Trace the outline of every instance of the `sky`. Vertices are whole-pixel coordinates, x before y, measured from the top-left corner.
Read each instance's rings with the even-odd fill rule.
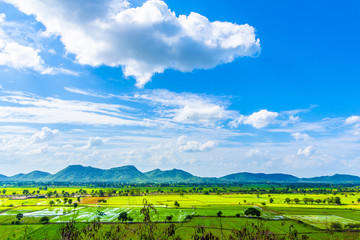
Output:
[[[182,169],[198,176],[221,176],[238,172],[286,173],[301,177],[329,175],[338,173],[360,175],[360,46],[359,17],[360,3],[354,0],[284,1],[257,0],[253,1],[227,0],[194,1],[188,0],[51,0],[0,0],[0,173],[9,176],[39,170],[55,173],[69,165],[78,164],[106,169],[126,165],[133,165],[143,172],[155,169]]]

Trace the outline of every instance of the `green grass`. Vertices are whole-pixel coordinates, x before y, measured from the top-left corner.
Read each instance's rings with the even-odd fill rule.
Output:
[[[100,219],[100,221],[116,223],[119,213],[126,211],[136,222],[140,222],[144,219],[140,212],[145,199],[157,208],[157,214],[152,214],[152,221],[163,222],[167,216],[173,215],[173,221],[178,222],[184,221],[186,215],[199,216],[203,217],[195,217],[189,222],[178,224],[183,236],[191,237],[194,231],[194,227],[199,225],[206,226],[221,235],[218,228],[223,227],[226,235],[230,233],[230,229],[236,229],[246,224],[262,224],[272,232],[279,234],[286,234],[292,224],[299,233],[310,233],[311,239],[320,239],[328,234],[320,231],[319,229],[326,229],[328,224],[332,222],[339,222],[343,224],[360,222],[360,206],[356,200],[360,197],[359,193],[346,194],[337,194],[341,199],[343,205],[311,204],[288,204],[284,203],[285,198],[299,198],[301,201],[304,197],[318,199],[336,196],[332,194],[269,194],[231,194],[222,195],[186,194],[182,196],[178,194],[163,194],[159,195],[151,194],[144,196],[124,196],[106,197],[107,203],[97,203],[98,198],[87,197],[87,205],[80,202],[77,208],[63,202],[64,198],[34,199],[14,200],[7,198],[0,198],[0,239],[5,239],[15,235],[19,240],[26,224],[29,224],[34,239],[43,239],[45,235],[50,239],[56,239],[61,224],[52,224],[44,225],[39,223],[41,217],[48,216],[51,223],[60,223],[72,220],[85,223]],[[263,219],[245,218],[244,211],[250,207],[255,207],[261,210]],[[79,191],[80,188],[50,188],[46,191],[41,190],[42,194],[48,191],[66,191],[70,193]],[[25,214],[20,225],[10,225],[15,219],[17,213]],[[24,188],[6,188],[8,192],[15,192],[21,194]],[[158,188],[149,188],[141,188],[141,191],[157,191]],[[335,233],[341,239],[345,239],[345,233]],[[219,211],[223,212],[221,221],[216,215]],[[88,193],[99,188],[85,188]],[[174,206],[175,200],[181,205],[178,209]],[[25,188],[32,192],[38,188]],[[55,202],[54,206],[49,205],[51,199]],[[240,214],[241,218],[234,218],[235,214]],[[168,187],[163,189],[169,192],[172,188]],[[274,199],[274,203],[269,202],[270,197]],[[166,227],[166,224],[158,224],[162,227]],[[105,213],[99,217],[99,212]],[[70,198],[75,202],[77,198]],[[111,226],[104,225],[104,229]],[[59,204],[57,199],[62,200]],[[304,222],[302,225],[298,220]],[[182,188],[189,190],[190,188]]]

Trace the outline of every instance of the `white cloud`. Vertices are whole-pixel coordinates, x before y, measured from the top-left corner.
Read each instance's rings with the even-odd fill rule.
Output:
[[[360,116],[350,116],[352,117],[348,117],[345,121],[346,124],[353,124],[360,123]]]
[[[248,157],[254,158],[252,157],[262,157],[262,158],[266,157],[266,156],[269,152],[266,150],[262,150],[258,148],[253,148],[255,149],[251,149],[244,154]]]
[[[110,96],[102,95],[97,93],[91,92],[93,91],[79,89],[70,87],[64,87],[65,90],[69,92],[82,95],[95,97],[102,98],[109,98],[113,97],[109,95]]]
[[[54,138],[59,132],[59,130],[55,129],[53,130],[47,127],[43,127],[41,131],[41,132],[35,134],[31,137],[32,141],[36,143],[49,141],[50,140]]]
[[[211,140],[201,143],[203,142],[195,141],[186,141],[186,137],[184,136],[182,136],[178,138],[178,144],[180,152],[201,152],[208,151],[214,148],[218,145],[217,142]]]
[[[261,110],[258,112],[256,112],[245,118],[243,122],[245,124],[251,125],[256,128],[263,128],[269,125],[270,124],[277,118],[278,114],[278,113],[265,110]]]
[[[154,105],[162,107],[157,111],[161,115],[170,118],[174,121],[179,123],[196,124],[215,125],[217,122],[232,118],[237,115],[236,111],[227,110],[226,107],[227,103],[220,99],[213,97],[188,93],[176,93],[160,89],[158,90],[150,91],[140,94],[135,94],[135,99],[141,100],[145,100]]]
[[[308,146],[302,149],[302,148],[299,149],[297,153],[298,155],[302,155],[308,157],[314,154],[316,150],[313,146],[309,145],[311,146]]]
[[[240,116],[236,118],[228,123],[228,126],[232,128],[236,128],[240,126],[243,122],[245,118],[244,116],[240,115]]]
[[[228,117],[226,112],[225,109],[220,106],[219,106],[213,105],[215,106],[207,106],[206,108],[202,108],[187,106],[185,106],[181,109],[175,110],[175,114],[173,119],[178,122],[187,123],[204,123],[206,124],[215,122],[222,119],[226,119]]]
[[[292,133],[291,135],[294,139],[300,141],[298,140],[302,140],[307,141],[311,139],[311,137],[307,134],[300,133],[298,132],[294,132],[296,133]]]
[[[14,36],[13,32],[17,32],[16,28],[17,24],[10,22],[6,22],[6,15],[2,13],[0,16],[0,66],[4,66],[20,70],[32,70],[39,73],[44,74],[64,74],[77,76],[79,74],[68,69],[60,68],[50,67],[46,65],[42,57],[39,55],[40,51],[24,41],[23,40],[21,44],[18,39]],[[25,39],[30,37],[24,31],[19,35],[25,35]]]
[[[149,120],[143,119],[136,120],[129,114],[123,114],[121,110],[128,107],[116,104],[97,103],[82,101],[68,100],[64,100],[50,97],[46,98],[42,98],[32,95],[21,93],[11,93],[11,95],[4,96],[0,96],[0,101],[9,103],[13,106],[0,106],[0,122],[13,123],[33,123],[50,124],[55,123],[76,124],[99,125],[108,125],[147,126],[154,126]]]
[[[37,131],[33,134],[29,136],[30,133],[33,133],[33,129],[27,129],[23,128],[24,131],[20,132],[15,126],[9,126],[10,129],[14,129],[16,131],[10,135],[3,135],[2,139],[2,143],[0,147],[0,151],[2,155],[20,155],[27,156],[25,155],[44,154],[53,148],[48,146],[48,142],[54,138],[60,132],[56,129],[53,130],[47,127],[42,127],[41,131]]]
[[[38,51],[37,51],[30,47],[21,45],[15,42],[6,42],[0,38],[0,46],[3,45],[0,49],[0,65],[11,67],[17,69],[30,69],[34,70],[43,74],[49,73],[51,70],[44,65],[42,58],[38,55]]]
[[[85,1],[67,1],[55,0],[50,2],[45,0],[4,0],[14,5],[21,11],[29,15],[34,14],[37,20],[45,25],[47,35],[58,35],[63,43],[67,52],[74,54],[78,63],[93,66],[105,65],[110,66],[122,66],[125,77],[132,76],[136,78],[138,87],[143,87],[155,73],[161,73],[166,69],[173,69],[186,72],[196,69],[206,69],[214,67],[220,64],[231,62],[238,57],[258,55],[260,48],[260,42],[256,37],[254,28],[248,24],[240,25],[220,21],[210,22],[206,17],[193,12],[187,16],[181,15],[177,17],[168,7],[164,1],[158,0],[148,0],[140,7],[131,7],[128,1],[92,1],[92,5]]]
[[[103,145],[105,141],[102,138],[98,137],[93,137],[89,139],[87,143],[86,148],[91,148]]]

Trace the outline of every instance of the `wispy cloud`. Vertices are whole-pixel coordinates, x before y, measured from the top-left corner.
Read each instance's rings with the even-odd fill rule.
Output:
[[[52,124],[56,123],[75,124],[102,125],[116,125],[139,126],[152,126],[151,121],[145,119],[137,120],[129,114],[123,114],[121,110],[124,109],[128,109],[128,107],[116,104],[96,103],[92,102],[69,100],[64,100],[50,97],[44,98],[24,93],[14,93],[11,95],[1,96],[0,101],[4,102],[11,103],[11,106],[0,106],[0,122],[9,123],[31,123]]]

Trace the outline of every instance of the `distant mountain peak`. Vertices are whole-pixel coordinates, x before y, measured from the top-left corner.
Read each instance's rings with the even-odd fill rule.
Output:
[[[263,182],[273,182],[306,183],[310,182],[319,183],[360,183],[360,177],[352,175],[340,174],[335,174],[331,176],[323,176],[311,178],[299,178],[292,175],[280,173],[273,173],[269,174],[263,173],[256,173],[242,172],[231,174],[218,178],[204,178],[195,176],[190,173],[180,169],[174,168],[170,170],[162,170],[158,168],[144,173],[140,171],[133,165],[128,165],[107,169],[102,169],[89,166],[77,165],[70,165],[54,174],[36,170],[26,174],[21,173],[10,177],[5,176],[0,174],[0,181],[32,181],[55,182],[118,182],[141,183],[211,183],[225,183],[248,182],[258,183]]]

